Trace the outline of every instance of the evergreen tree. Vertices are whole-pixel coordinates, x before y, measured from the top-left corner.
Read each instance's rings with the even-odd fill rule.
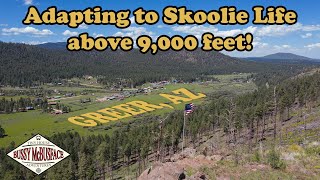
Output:
[[[0,124],[0,138],[3,138],[5,135],[5,131]]]

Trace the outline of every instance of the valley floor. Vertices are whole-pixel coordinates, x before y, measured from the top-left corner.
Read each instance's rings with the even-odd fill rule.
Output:
[[[99,99],[121,93],[130,92],[130,89],[124,89],[123,92],[117,91],[106,90],[94,83],[97,80],[82,80],[81,82],[86,84],[86,86],[75,87],[71,86],[75,83],[52,86],[45,85],[42,89],[55,91],[51,96],[55,98],[47,100],[50,102],[57,102],[71,107],[71,112],[62,114],[43,113],[41,109],[25,112],[19,112],[7,114],[0,114],[0,124],[6,131],[7,136],[0,139],[0,147],[6,147],[13,141],[17,144],[24,142],[29,138],[38,133],[48,137],[61,132],[77,132],[84,136],[103,134],[111,134],[118,126],[123,126],[132,121],[137,122],[137,117],[127,118],[117,121],[111,121],[102,125],[90,128],[85,128],[68,122],[68,118],[92,112],[124,103],[138,100],[158,104],[167,101],[167,100],[158,95],[161,93],[169,93],[180,88],[185,88],[193,92],[200,92],[209,95],[222,93],[223,95],[230,94],[239,94],[255,90],[257,87],[252,81],[248,82],[246,80],[250,74],[240,73],[241,74],[215,75],[219,82],[176,83],[172,83],[165,85],[163,89],[154,89],[148,93],[141,93],[121,99],[99,101]],[[174,111],[171,109],[165,108],[160,110],[149,113],[145,116],[153,115],[157,116]],[[2,88],[3,90],[20,91],[27,91],[27,89],[7,88]],[[177,110],[184,109],[184,103],[172,106]],[[19,99],[21,96],[10,97],[4,96],[0,98],[15,99]],[[71,93],[76,94],[68,98],[63,95]],[[141,88],[151,87],[150,83],[141,86]],[[87,100],[90,99],[90,102],[85,103],[81,103],[81,100]],[[192,103],[202,103],[204,100],[197,100]],[[32,100],[37,97],[29,96]],[[87,86],[92,84],[96,87]],[[78,80],[71,80],[76,82]]]

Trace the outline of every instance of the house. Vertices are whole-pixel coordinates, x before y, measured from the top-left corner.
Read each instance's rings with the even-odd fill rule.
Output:
[[[149,87],[147,88],[145,88],[143,89],[144,93],[150,93],[151,92],[151,88]]]
[[[58,114],[63,114],[63,111],[61,110],[54,109],[54,112],[53,113],[57,115]]]
[[[26,108],[19,108],[18,111],[21,112],[27,112]]]
[[[31,106],[29,106],[24,109],[28,110],[35,110],[35,108]]]
[[[42,98],[36,98],[33,100],[37,102],[42,101]]]
[[[89,99],[80,99],[80,103],[87,103],[91,102],[91,101],[90,97]]]
[[[67,93],[66,92],[65,97],[71,97],[75,95],[72,93]]]
[[[109,97],[107,99],[109,100],[113,100],[117,98],[114,96]]]
[[[139,89],[138,88],[137,93],[143,93],[144,91],[144,89]]]
[[[56,105],[58,103],[56,102],[49,102],[48,105]]]
[[[93,78],[93,76],[87,75],[86,76],[85,74],[84,79],[88,80],[92,80]]]

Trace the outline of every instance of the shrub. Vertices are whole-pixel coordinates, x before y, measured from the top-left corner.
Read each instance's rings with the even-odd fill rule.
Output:
[[[5,135],[5,131],[1,126],[0,124],[0,138],[4,137]]]
[[[306,153],[309,155],[320,155],[320,146],[314,146],[306,148]]]
[[[261,161],[261,153],[260,155],[259,151],[256,151],[254,152],[253,161],[256,162],[260,163]]]
[[[277,169],[284,169],[286,168],[286,164],[285,163],[280,157],[280,153],[275,150],[275,148],[272,148],[270,152],[269,152],[267,156],[268,160],[269,165],[270,164],[272,168]]]
[[[303,148],[300,146],[296,144],[293,144],[289,146],[288,149],[290,151],[295,152],[299,152],[299,153],[303,152]]]

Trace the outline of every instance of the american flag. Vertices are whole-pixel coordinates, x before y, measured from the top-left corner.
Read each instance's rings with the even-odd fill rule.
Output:
[[[185,107],[185,114],[187,115],[193,112],[194,108],[194,107],[193,103],[189,103],[191,104],[186,104]]]

